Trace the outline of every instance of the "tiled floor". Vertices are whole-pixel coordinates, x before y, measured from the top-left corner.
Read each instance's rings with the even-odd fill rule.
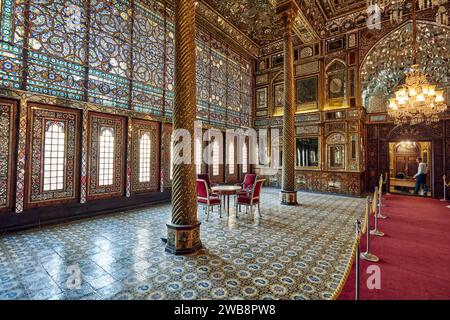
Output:
[[[199,210],[201,224],[201,237],[205,248],[193,256],[173,256],[164,252],[164,245],[160,240],[166,233],[165,224],[170,218],[170,205],[164,205],[36,230],[8,235],[0,237],[0,299],[235,299],[326,299],[330,297],[340,280],[348,260],[354,233],[354,220],[363,214],[364,201],[360,199],[317,194],[299,193],[300,207],[279,206],[278,189],[263,189],[262,218],[257,214],[241,214],[236,219],[233,208],[228,219],[224,214],[220,220],[216,211],[206,223],[203,211]]]

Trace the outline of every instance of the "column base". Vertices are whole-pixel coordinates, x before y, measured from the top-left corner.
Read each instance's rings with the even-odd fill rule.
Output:
[[[282,206],[283,205],[298,205],[297,198],[297,192],[295,191],[283,191],[283,189],[280,193],[280,198]]]
[[[197,251],[202,248],[202,244],[200,238],[200,222],[193,225],[177,225],[169,223],[167,225],[167,243],[164,251],[177,255],[188,254],[193,253]]]

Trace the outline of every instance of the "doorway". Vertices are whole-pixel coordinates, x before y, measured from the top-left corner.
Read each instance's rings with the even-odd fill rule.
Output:
[[[419,190],[419,195],[430,196],[432,195],[431,185],[432,167],[431,162],[432,156],[431,154],[432,150],[430,141],[418,141],[402,140],[404,141],[389,142],[389,173],[390,171],[389,188],[391,193],[410,195],[414,195],[415,180],[414,176],[417,172],[418,168],[417,157],[421,157],[427,166],[427,173],[426,182],[427,190],[426,194],[423,194],[423,189]]]

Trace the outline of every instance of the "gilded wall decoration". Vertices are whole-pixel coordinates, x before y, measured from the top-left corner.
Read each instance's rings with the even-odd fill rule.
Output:
[[[295,117],[295,121],[296,123],[307,122],[319,122],[320,120],[320,114],[318,113],[307,113],[309,114],[296,115]]]
[[[159,133],[159,123],[155,122],[150,122],[134,119],[132,121],[132,155],[131,190],[133,193],[142,192],[157,191],[160,182],[159,179],[159,148],[160,144]]]
[[[296,134],[299,135],[306,135],[315,134],[319,134],[319,126],[317,125],[311,125],[309,126],[296,126]]]
[[[307,111],[317,109],[318,105],[318,76],[311,76],[313,77],[304,78],[296,80],[296,87],[297,111]]]
[[[264,84],[268,82],[268,73],[264,74],[258,75],[256,75],[256,77],[255,81],[256,85]]]
[[[285,97],[284,92],[284,84],[282,83],[278,83],[273,85],[273,101],[272,105],[273,107],[273,111],[275,115],[280,115],[283,113],[284,101]]]
[[[296,67],[295,65],[295,75],[297,76],[301,76],[313,73],[315,73],[319,72],[319,61],[313,61],[306,63],[297,65]]]
[[[337,108],[346,106],[346,68],[345,64],[340,61],[335,60],[327,69],[326,74],[326,86],[327,108]]]
[[[265,87],[256,90],[256,108],[259,109],[266,109],[268,106],[267,95],[268,95],[267,91],[267,87]]]
[[[325,135],[327,135],[333,132],[334,131],[338,131],[345,132],[345,122],[334,122],[332,123],[325,123]]]
[[[308,46],[306,47],[305,47],[300,50],[300,55],[299,53],[300,59],[311,57],[313,56],[313,48],[309,46]]]
[[[125,118],[103,114],[89,112],[89,149],[88,180],[88,199],[116,196],[121,196],[124,194],[125,170]],[[102,147],[101,143],[102,135],[106,135],[106,130],[111,134],[113,158],[112,159],[112,176],[109,183],[101,183],[101,176],[104,174],[100,165],[100,160],[102,156]]]
[[[79,129],[80,114],[78,110],[65,109],[41,105],[31,104],[30,109],[30,118],[29,137],[27,190],[29,207],[45,202],[74,200],[78,197],[79,157]],[[59,127],[60,136],[51,131],[53,126]]]
[[[15,127],[15,114],[16,110],[15,106],[12,102],[0,101],[0,212],[2,211],[9,210],[12,205],[11,201],[13,174],[13,165],[14,163],[13,158],[15,141],[15,136],[16,130],[12,129]]]

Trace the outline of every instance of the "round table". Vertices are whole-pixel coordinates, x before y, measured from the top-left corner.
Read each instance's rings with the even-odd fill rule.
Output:
[[[240,186],[226,185],[218,185],[220,186],[215,186],[211,187],[212,192],[216,192],[220,194],[222,196],[226,197],[226,203],[227,211],[227,215],[229,215],[229,199],[230,195],[234,195],[241,190],[242,190],[242,187]]]

